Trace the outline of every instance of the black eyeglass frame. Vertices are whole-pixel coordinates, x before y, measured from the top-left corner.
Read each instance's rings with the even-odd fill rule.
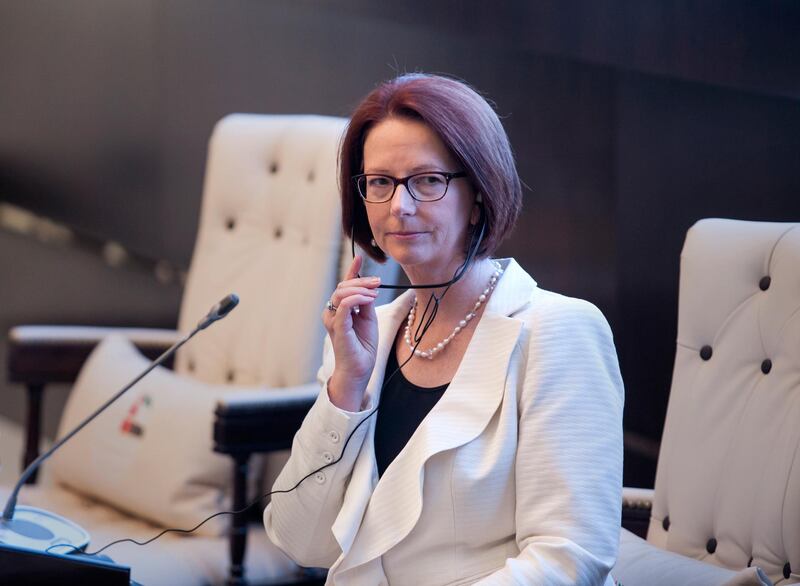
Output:
[[[362,173],[351,177],[355,185],[356,190],[361,198],[365,203],[376,204],[386,203],[391,201],[397,189],[398,185],[403,185],[414,200],[425,203],[438,201],[444,198],[448,191],[450,182],[455,179],[469,176],[465,171],[457,172],[425,171],[412,174],[402,178],[397,178],[389,175],[378,173]],[[421,199],[416,196],[408,184],[409,180],[422,175],[439,175],[444,177],[446,181],[445,189],[442,195],[435,199]],[[389,179],[393,182],[393,188],[391,194],[386,200],[378,201],[371,201],[366,199],[366,195],[362,193],[359,184],[359,180],[370,176],[375,177],[383,177]]]

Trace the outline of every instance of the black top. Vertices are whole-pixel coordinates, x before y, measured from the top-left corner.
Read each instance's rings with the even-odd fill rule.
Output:
[[[381,476],[407,443],[421,422],[443,395],[449,384],[428,388],[417,386],[408,381],[400,370],[381,391],[374,438],[374,444],[378,471]],[[384,381],[399,367],[394,346],[390,351],[387,362]]]

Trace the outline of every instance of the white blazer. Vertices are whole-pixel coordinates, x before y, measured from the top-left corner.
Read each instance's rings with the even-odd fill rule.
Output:
[[[513,260],[503,259],[505,271],[490,299],[450,386],[379,480],[373,441],[376,416],[369,416],[379,399],[388,353],[413,301],[410,291],[378,310],[379,340],[376,363],[360,413],[345,412],[331,403],[324,385],[333,371],[333,352],[328,340],[319,377],[324,388],[295,437],[290,458],[273,489],[288,489],[310,472],[338,458],[347,442],[342,460],[307,479],[294,492],[274,495],[263,516],[270,539],[300,565],[330,568],[326,584],[342,586],[393,586],[614,584],[609,575],[617,554],[621,506],[623,388],[610,329],[601,313],[590,303],[538,289],[534,280]]]

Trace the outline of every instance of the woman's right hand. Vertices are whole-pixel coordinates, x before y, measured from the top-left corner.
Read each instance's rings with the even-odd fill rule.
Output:
[[[378,277],[356,277],[364,261],[361,256],[355,256],[344,280],[340,282],[330,298],[331,303],[337,308],[335,312],[328,309],[323,310],[322,319],[332,343],[335,359],[335,367],[328,384],[329,399],[339,408],[353,412],[360,411],[364,393],[376,361],[378,336],[377,319],[374,304],[380,282]]]

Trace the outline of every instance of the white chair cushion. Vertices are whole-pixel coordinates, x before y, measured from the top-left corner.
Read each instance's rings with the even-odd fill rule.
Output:
[[[321,358],[324,329],[319,315],[338,278],[337,263],[342,250],[341,215],[337,183],[336,153],[347,119],[318,116],[266,116],[233,114],[218,122],[210,139],[200,223],[181,308],[179,330],[188,332],[213,304],[232,291],[240,295],[241,304],[232,314],[209,330],[193,344],[179,350],[175,370],[208,383],[263,384],[273,388],[297,386],[314,380]]]
[[[226,537],[195,536],[189,537],[178,534],[170,533],[147,545],[141,546],[128,542],[112,546],[103,552],[117,563],[130,566],[132,579],[147,586],[196,586],[200,584],[224,584],[229,572],[228,541]],[[50,486],[26,486],[20,494],[19,503],[39,507],[63,516],[77,523],[89,532],[91,539],[88,551],[92,552],[115,540],[129,538],[144,541],[158,534],[161,528],[125,514],[65,488]],[[297,566],[270,542],[261,524],[252,524],[248,532],[248,554],[245,561],[245,575],[254,583],[284,578],[296,570]],[[9,492],[8,488],[0,488],[0,501],[5,502]]]
[[[620,533],[620,545],[617,562],[611,573],[614,579],[623,586],[771,586],[771,582],[759,568],[753,567],[737,572],[660,549],[624,529]]]
[[[661,548],[734,569],[758,564],[775,582],[794,583],[800,579],[800,427],[796,424],[800,419],[800,256],[800,224],[756,222],[712,219],[700,221],[689,230],[681,257],[680,297],[677,347],[671,392],[659,459],[648,541]]]
[[[218,397],[229,391],[244,392],[242,387],[208,385],[176,374],[162,367],[157,367],[58,451],[49,463],[55,481],[165,527],[189,528],[213,513],[226,508],[226,487],[231,483],[232,459],[212,451],[213,413]],[[63,436],[150,364],[126,338],[115,335],[105,339],[88,358],[70,395],[59,428],[59,438]],[[209,522],[197,531],[203,535],[218,535],[227,525],[227,517],[220,517]],[[251,392],[265,391],[254,387]]]

